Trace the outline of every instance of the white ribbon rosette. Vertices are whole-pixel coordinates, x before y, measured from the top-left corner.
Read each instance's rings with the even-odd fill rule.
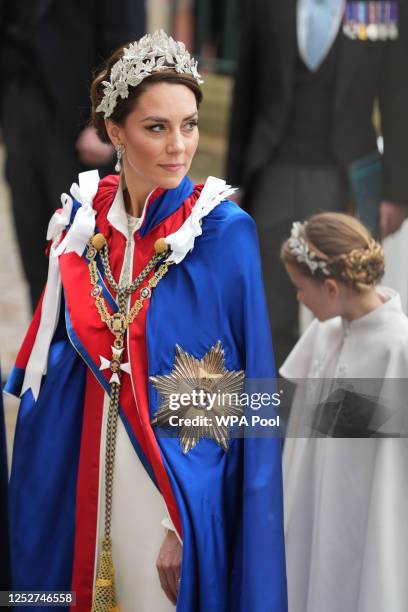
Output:
[[[72,225],[64,238],[58,246],[53,255],[57,257],[63,253],[75,252],[81,257],[88,242],[94,233],[95,227],[95,212],[92,206],[93,199],[97,193],[99,181],[99,174],[97,170],[79,173],[79,185],[75,183],[71,186],[70,193],[77,202],[81,203],[81,207],[77,211]],[[63,197],[70,198],[64,194]]]
[[[54,241],[58,238],[69,223],[72,211],[73,201],[71,197],[64,192],[61,196],[62,210],[57,210],[52,216],[48,226],[46,238],[47,238],[47,241]]]
[[[97,192],[99,181],[99,172],[95,170],[79,174],[79,186],[74,183],[71,188],[70,193],[81,205],[77,212],[73,223],[63,240],[59,243],[60,235],[69,223],[72,211],[73,201],[69,195],[65,194],[61,195],[62,210],[56,211],[50,221],[47,232],[47,239],[52,241],[49,260],[48,276],[42,306],[40,323],[34,344],[27,365],[20,396],[30,388],[36,401],[40,390],[42,378],[46,373],[47,367],[49,348],[58,322],[61,298],[61,280],[58,262],[58,256],[63,253],[74,252],[81,256],[95,229],[95,215],[92,206],[93,199]]]

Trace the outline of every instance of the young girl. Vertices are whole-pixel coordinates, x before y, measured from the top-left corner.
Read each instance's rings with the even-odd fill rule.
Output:
[[[285,520],[289,601],[289,611],[294,612],[403,612],[408,609],[408,482],[406,471],[408,463],[408,439],[401,438],[406,410],[402,408],[404,383],[408,376],[408,320],[402,311],[399,294],[378,285],[384,271],[383,249],[356,219],[339,213],[322,213],[311,217],[307,223],[294,223],[290,238],[282,246],[282,258],[290,278],[297,290],[298,300],[310,309],[316,317],[282,366],[281,375],[297,384],[290,417],[284,454]]]

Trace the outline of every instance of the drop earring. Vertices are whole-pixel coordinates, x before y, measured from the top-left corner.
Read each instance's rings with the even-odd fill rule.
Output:
[[[115,148],[117,159],[117,161],[115,167],[115,171],[119,173],[120,172],[122,168],[122,164],[121,162],[125,149],[124,145],[120,144],[116,145],[115,144]]]

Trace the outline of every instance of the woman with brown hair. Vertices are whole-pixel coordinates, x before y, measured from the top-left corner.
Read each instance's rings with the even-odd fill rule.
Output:
[[[181,612],[286,611],[286,597],[279,439],[229,439],[229,430],[215,419],[242,413],[240,405],[213,403],[216,392],[239,392],[244,378],[273,378],[274,372],[255,229],[251,218],[226,198],[232,191],[225,181],[211,177],[203,185],[193,185],[187,175],[198,144],[198,108],[202,97],[196,63],[180,42],[159,31],[115,52],[92,85],[93,120],[101,139],[116,146],[118,175],[99,180],[94,172],[82,174],[49,225],[50,265],[47,287],[9,382],[9,389],[22,397],[16,436],[11,487],[13,589],[75,590],[77,610],[112,610],[118,605],[124,612],[165,612],[176,607]],[[195,417],[205,425],[194,426]]]
[[[356,218],[339,213],[323,213],[312,216],[306,223],[294,223],[291,235],[283,245],[281,255],[300,302],[309,308],[316,317],[292,351],[280,370],[281,375],[296,384],[284,454],[285,530],[287,553],[289,609],[294,612],[328,611],[333,612],[381,612],[388,610],[403,612],[408,604],[406,570],[408,563],[408,532],[406,518],[408,510],[408,492],[406,470],[408,455],[406,395],[408,374],[408,320],[402,310],[399,295],[390,289],[378,286],[384,272],[384,257],[382,247]]]

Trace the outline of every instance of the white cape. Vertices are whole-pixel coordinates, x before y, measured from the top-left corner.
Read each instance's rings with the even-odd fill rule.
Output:
[[[408,439],[310,438],[289,437],[285,442],[284,460],[285,527],[289,601],[289,612],[406,612],[408,608]],[[381,287],[380,292],[387,301],[375,311],[348,324],[339,317],[323,323],[314,320],[279,371],[286,379],[362,378],[408,378],[408,318],[403,314],[398,293]],[[289,435],[296,436],[303,405],[302,385],[297,385],[289,426]]]
[[[406,220],[398,231],[386,238],[383,243],[385,258],[385,273],[383,281],[386,285],[398,291],[401,297],[402,306],[405,313],[408,314],[408,273],[406,265],[401,265],[402,262],[408,262],[408,220]]]

